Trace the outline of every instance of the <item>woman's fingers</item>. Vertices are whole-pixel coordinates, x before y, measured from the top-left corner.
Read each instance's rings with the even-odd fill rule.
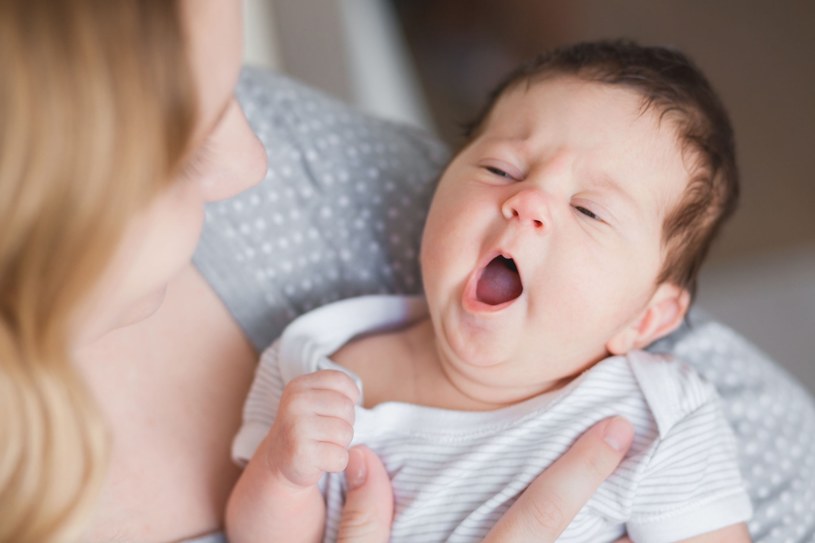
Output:
[[[565,454],[539,476],[535,480],[492,529],[484,541],[491,543],[512,543],[528,541],[549,542],[555,541],[577,513],[588,501],[600,485],[614,470],[627,452],[633,438],[633,426],[622,417],[613,417],[600,422],[583,434]]]
[[[345,506],[343,510],[337,543],[386,543],[389,539],[393,510],[393,495],[389,477],[379,458],[367,447],[361,445],[350,448],[348,465],[345,470],[348,489]]]

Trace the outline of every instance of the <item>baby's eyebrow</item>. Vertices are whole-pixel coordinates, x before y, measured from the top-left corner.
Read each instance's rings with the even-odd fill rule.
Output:
[[[591,187],[611,193],[619,198],[626,205],[635,211],[639,209],[639,203],[623,185],[607,172],[602,172],[592,177]]]
[[[481,142],[484,146],[504,148],[509,148],[514,150],[523,149],[528,142],[526,138],[501,134],[503,135],[490,135],[482,138]]]

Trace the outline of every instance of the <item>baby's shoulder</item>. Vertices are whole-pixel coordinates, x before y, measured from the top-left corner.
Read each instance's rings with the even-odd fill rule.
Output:
[[[396,333],[390,332],[379,332],[359,336],[352,339],[343,345],[330,356],[331,360],[363,377],[371,371],[381,367],[394,357],[400,348],[400,342]]]
[[[406,401],[407,398],[395,397],[396,391],[408,392],[410,381],[410,367],[411,361],[405,348],[403,331],[378,332],[357,337],[346,343],[329,357],[332,361],[355,374],[363,385],[363,406],[370,408],[386,401]]]
[[[672,355],[635,351],[625,357],[640,390],[656,422],[660,435],[664,436],[679,422],[686,419],[707,405],[719,402],[715,388],[700,375],[694,368]]]

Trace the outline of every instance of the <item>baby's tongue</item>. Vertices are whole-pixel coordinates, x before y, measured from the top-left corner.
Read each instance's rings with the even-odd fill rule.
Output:
[[[523,287],[517,269],[512,261],[499,256],[492,260],[483,271],[477,285],[476,294],[478,300],[489,305],[498,305],[516,298],[521,294]]]

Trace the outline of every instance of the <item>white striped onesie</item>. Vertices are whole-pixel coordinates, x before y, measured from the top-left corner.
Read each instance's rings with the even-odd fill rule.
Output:
[[[478,542],[538,474],[565,452],[577,437],[597,422],[612,415],[624,415],[636,428],[634,443],[625,460],[574,519],[558,541],[610,542],[627,532],[635,542],[667,542],[685,538],[749,519],[752,509],[739,473],[733,439],[712,387],[684,365],[672,359],[639,351],[601,361],[563,388],[503,409],[487,412],[464,412],[390,402],[367,409],[357,406],[354,443],[364,443],[381,457],[393,482],[395,510],[391,542]],[[233,444],[233,459],[242,464],[248,460],[271,427],[283,385],[296,376],[321,369],[343,369],[326,358],[356,335],[401,327],[427,313],[422,299],[393,296],[369,296],[338,302],[311,312],[292,322],[278,341],[263,353],[244,411],[244,423]],[[320,483],[327,502],[326,541],[334,541],[345,492],[344,474],[326,474]]]

